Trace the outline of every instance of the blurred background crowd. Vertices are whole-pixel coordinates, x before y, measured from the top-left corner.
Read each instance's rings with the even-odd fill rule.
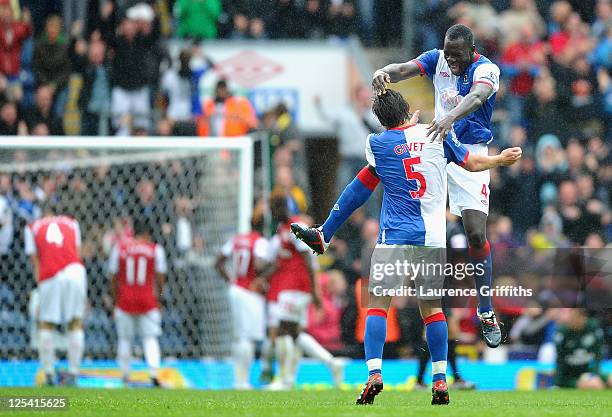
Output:
[[[247,98],[235,94],[223,78],[204,96],[198,89],[200,78],[216,64],[206,55],[206,40],[220,39],[241,40],[303,39],[341,41],[355,35],[368,47],[398,46],[402,1],[346,0],[174,0],[0,0],[0,135],[66,135],[237,136],[255,132],[269,137],[273,168],[270,176],[274,192],[285,192],[292,214],[313,214],[313,207],[330,206],[311,191],[314,176],[321,176],[323,167],[307,167],[304,159],[305,139],[283,102],[258,115]],[[465,23],[475,31],[478,50],[500,66],[502,74],[495,112],[493,149],[523,146],[524,158],[509,169],[492,171],[489,237],[494,255],[515,248],[528,248],[526,259],[536,250],[584,246],[599,250],[609,245],[612,234],[610,205],[612,173],[610,151],[612,136],[612,2],[608,0],[475,0],[471,1],[427,0],[413,3],[414,52],[441,46],[445,30],[453,23]],[[311,312],[312,334],[331,350],[358,356],[360,313],[358,295],[366,264],[361,251],[378,236],[376,203],[356,212],[339,232],[331,253],[322,259],[321,282],[325,298],[324,313]],[[3,262],[26,262],[22,255],[22,226],[40,214],[40,203],[54,196],[61,201],[61,193],[86,195],[88,190],[116,187],[103,184],[115,176],[101,170],[94,175],[79,173],[28,176],[0,172],[0,252]],[[134,196],[135,214],[148,210],[159,219],[159,238],[176,249],[170,254],[193,248],[202,251],[207,236],[167,237],[188,226],[193,214],[191,195],[160,178],[124,184],[123,193]],[[344,185],[364,162],[361,149],[351,149],[351,139],[381,130],[370,111],[370,89],[365,84],[354,91],[350,107],[330,108],[319,99],[314,100],[321,117],[333,124],[339,148],[338,183]],[[501,312],[508,324],[509,342],[538,346],[553,339],[555,317],[543,304],[529,310],[509,308]],[[412,306],[398,305],[397,346],[419,345],[422,339]],[[91,237],[90,262],[103,264],[102,239],[114,230],[125,230],[120,220],[101,215],[107,222]],[[457,310],[456,338],[471,345],[477,340],[473,311]],[[448,214],[448,247],[459,250],[467,246],[460,220]],[[16,301],[19,286],[33,287],[33,283],[9,282],[0,286],[0,299],[4,309]],[[187,42],[175,58],[169,53],[168,42],[179,38]],[[168,166],[169,171],[181,176],[189,170],[189,161]],[[163,189],[171,190],[172,206],[161,209]],[[608,341],[611,336],[610,315],[600,315]],[[97,266],[100,295],[106,292],[102,265]],[[5,159],[26,162],[26,153],[17,153]],[[413,355],[415,350],[399,348],[397,355]],[[108,309],[100,297],[94,308]],[[177,334],[176,347],[186,342]],[[389,62],[372,62],[376,68]],[[522,326],[511,330],[514,321]]]

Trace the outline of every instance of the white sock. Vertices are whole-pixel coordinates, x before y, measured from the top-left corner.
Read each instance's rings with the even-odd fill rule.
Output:
[[[271,371],[274,359],[275,347],[270,338],[266,338],[262,345],[261,355],[262,369],[264,371]]]
[[[132,351],[131,340],[124,338],[119,338],[117,346],[117,361],[120,369],[124,378],[129,377],[130,365],[131,361]]]
[[[83,329],[77,329],[68,331],[68,345],[67,356],[69,364],[69,372],[73,375],[78,375],[79,370],[83,355],[84,347],[84,333]]]
[[[296,343],[303,351],[307,355],[313,358],[317,359],[321,361],[327,365],[331,364],[334,358],[332,354],[328,351],[320,344],[316,340],[316,339],[309,334],[302,331],[297,338]]]
[[[161,360],[161,355],[159,343],[157,337],[144,337],[143,340],[143,345],[145,360],[149,368],[151,377],[157,378],[159,368]]]
[[[55,371],[54,369],[55,361],[55,355],[54,336],[55,332],[53,330],[45,329],[39,329],[39,341],[38,346],[39,358],[41,366],[46,374],[54,375]]]
[[[297,373],[301,359],[303,358],[303,351],[296,345],[294,349],[294,354],[292,360],[292,364],[291,371],[290,375],[292,375],[292,385],[294,383],[297,376]]]
[[[295,351],[295,346],[293,338],[289,335],[276,337],[276,353],[279,366],[279,374],[282,382],[287,385],[292,385],[294,379],[294,375],[292,375]]]
[[[254,356],[255,347],[252,341],[244,339],[236,340],[232,348],[235,376],[235,386],[238,388],[244,388],[250,385],[250,371]]]

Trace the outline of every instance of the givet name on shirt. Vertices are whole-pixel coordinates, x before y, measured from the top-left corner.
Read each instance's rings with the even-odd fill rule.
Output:
[[[405,143],[398,145],[394,147],[394,151],[396,155],[401,155],[408,152],[413,152],[422,151],[426,143],[424,142],[411,142],[409,143]]]

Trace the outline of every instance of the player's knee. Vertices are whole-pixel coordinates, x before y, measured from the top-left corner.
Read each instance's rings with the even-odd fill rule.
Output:
[[[69,323],[68,328],[68,329],[72,331],[76,330],[80,330],[83,328],[83,324],[81,319],[74,319]]]
[[[486,234],[482,231],[469,231],[467,234],[468,243],[471,248],[480,249],[484,247],[486,243]]]
[[[281,321],[279,325],[278,336],[283,336],[288,335],[292,337],[294,339],[296,339],[299,333],[299,324],[297,323],[286,321]]]

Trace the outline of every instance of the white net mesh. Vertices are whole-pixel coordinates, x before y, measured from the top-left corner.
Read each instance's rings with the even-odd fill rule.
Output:
[[[166,248],[169,265],[168,277],[163,300],[161,348],[165,356],[185,357],[220,356],[228,354],[230,346],[229,331],[231,319],[226,294],[226,286],[213,270],[214,256],[229,237],[248,225],[252,200],[252,146],[249,139],[199,139],[195,141],[175,141],[170,144],[154,139],[122,139],[121,148],[115,148],[118,139],[89,139],[97,142],[86,149],[78,137],[73,148],[66,139],[60,148],[44,149],[0,142],[0,207],[5,206],[4,217],[12,221],[0,223],[0,241],[8,244],[0,253],[0,357],[35,357],[32,326],[35,321],[35,303],[30,303],[31,293],[36,286],[23,247],[23,227],[40,213],[40,205],[46,201],[52,202],[57,211],[73,216],[79,221],[82,232],[82,255],[88,274],[88,311],[85,319],[86,355],[95,358],[110,358],[114,356],[116,339],[113,321],[109,277],[106,269],[107,257],[114,241],[130,231],[133,216],[148,216],[155,227],[153,239]]]

